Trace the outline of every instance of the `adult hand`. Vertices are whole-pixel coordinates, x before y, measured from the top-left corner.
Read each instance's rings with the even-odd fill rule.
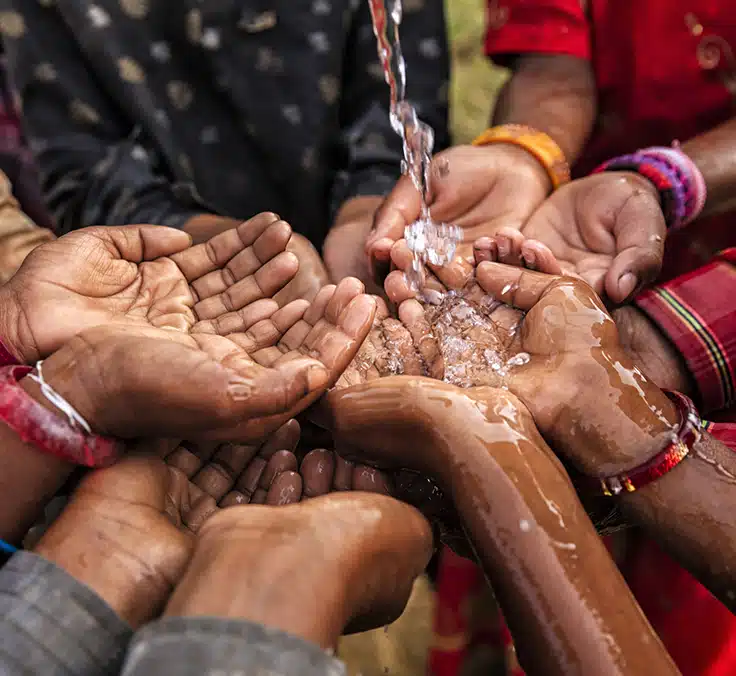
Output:
[[[433,160],[431,207],[433,220],[458,225],[463,230],[463,245],[457,250],[460,257],[471,257],[471,243],[479,237],[492,235],[503,226],[520,229],[550,192],[550,181],[542,165],[528,152],[510,144],[496,144],[482,147],[460,146],[439,153]],[[376,277],[382,280],[389,271],[391,246],[403,237],[405,227],[418,219],[421,214],[421,199],[409,176],[403,176],[376,214],[374,230],[365,245]]]
[[[330,283],[330,277],[323,261],[319,253],[309,240],[295,232],[289,241],[287,251],[296,256],[299,262],[299,270],[291,281],[273,297],[282,307],[294,300],[302,300],[313,301],[321,288]]]
[[[683,356],[669,339],[648,316],[634,305],[627,305],[613,310],[612,316],[616,323],[622,348],[644,373],[648,377],[660,388],[674,390],[692,396],[695,391],[694,383]]]
[[[538,253],[533,244],[519,245],[512,232],[509,237],[499,235],[495,260],[516,265],[523,258],[528,267],[554,274],[573,274],[583,279],[601,296],[606,296],[615,304],[622,304],[639,289],[656,278],[662,265],[666,227],[657,191],[649,181],[633,173],[609,172],[577,180],[554,192],[535,212],[521,230],[524,237],[541,242],[559,262],[559,268],[544,264],[550,258],[542,252]]]
[[[136,324],[93,328],[75,337],[43,363],[43,374],[47,381],[78,410],[96,432],[123,437],[209,438],[238,441],[256,440],[271,432],[316,400],[341,375],[367,334],[375,312],[375,299],[362,294],[363,286],[356,280],[346,279],[337,287],[324,287],[312,305],[300,300],[277,310],[270,306],[265,313],[249,311],[236,318],[237,325],[226,336],[203,332],[189,333]]]
[[[74,494],[69,504],[36,545],[35,552],[60,566],[103,598],[119,616],[135,628],[156,616],[160,612],[189,562],[194,540],[192,532],[202,524],[198,516],[203,495],[183,474],[167,466],[160,458],[153,456],[138,456],[128,458],[109,468],[90,473]]]
[[[637,466],[657,453],[671,435],[677,417],[673,406],[662,392],[638,370],[621,346],[616,325],[593,289],[579,279],[552,276],[495,263],[483,262],[478,266],[476,276],[482,288],[496,299],[527,313],[520,329],[516,332],[511,350],[529,354],[528,363],[510,369],[506,379],[509,389],[517,395],[531,411],[540,430],[555,449],[566,455],[583,470],[592,475],[611,475]]]
[[[98,227],[79,230],[34,250],[11,281],[0,290],[2,337],[8,348],[27,363],[49,355],[79,332],[95,326],[114,324],[172,330],[183,335],[228,333],[243,330],[243,316],[255,308],[261,312],[265,306],[256,301],[270,298],[294,277],[300,264],[293,254],[285,252],[291,233],[290,226],[266,212],[193,248],[188,234],[159,226]],[[268,307],[276,306],[271,300],[265,300]]]

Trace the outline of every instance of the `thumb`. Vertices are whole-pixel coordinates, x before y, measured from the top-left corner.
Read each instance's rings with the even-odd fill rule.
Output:
[[[405,227],[419,218],[422,204],[419,192],[414,185],[410,177],[402,176],[384,202],[377,211],[374,220],[374,227],[366,242],[366,251],[372,259],[374,255],[375,244],[381,240],[387,239],[393,241],[400,239],[403,235]]]
[[[631,297],[636,290],[656,279],[661,269],[664,253],[666,226],[661,209],[655,200],[649,194],[641,193],[632,196],[619,213],[614,224],[613,232],[616,248],[616,255],[606,275],[604,284],[606,293],[614,303],[621,304]]]

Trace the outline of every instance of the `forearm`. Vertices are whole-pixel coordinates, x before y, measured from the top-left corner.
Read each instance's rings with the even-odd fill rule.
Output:
[[[732,188],[736,183],[736,117],[725,123],[684,143],[681,148],[695,163],[703,175],[708,191],[707,199],[702,216],[707,216],[736,209],[736,194]]]
[[[62,486],[73,470],[73,465],[41,451],[34,446],[23,442],[18,434],[5,425],[0,423],[0,464],[3,468],[0,478],[0,538],[18,543],[42,513],[45,506]],[[29,393],[40,402],[44,400],[37,385],[27,378],[21,382]]]
[[[736,497],[736,453],[707,435],[703,436],[683,462],[663,477],[634,493],[621,497],[621,507],[629,520],[641,526],[731,610],[736,612],[736,572],[733,564],[736,553]]]
[[[561,674],[580,673],[615,674],[677,673],[669,658],[645,620],[577,498],[570,481],[536,432],[523,439],[502,425],[485,423],[483,435],[480,422],[471,439],[466,433],[455,448],[463,448],[463,468],[450,481],[452,496],[508,621],[518,649],[522,665],[529,674]]]
[[[596,87],[591,64],[585,60],[563,55],[526,55],[518,59],[512,76],[502,89],[493,113],[492,124],[521,124],[530,126],[546,133],[556,141],[571,165],[578,158],[592,130],[596,115],[597,101]]]

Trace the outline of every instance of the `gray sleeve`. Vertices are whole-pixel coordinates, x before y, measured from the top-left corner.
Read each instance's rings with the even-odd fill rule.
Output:
[[[180,227],[192,216],[205,210],[195,202],[186,185],[167,181],[160,157],[144,148],[141,132],[95,79],[75,34],[62,16],[61,4],[22,0],[0,0],[0,8],[17,13],[24,28],[18,35],[3,35],[11,78],[22,102],[24,130],[39,166],[43,197],[60,234],[82,227],[94,225],[122,225],[132,223],[148,223]]]
[[[129,648],[121,676],[201,676],[207,674],[221,676],[241,676],[245,674],[266,674],[270,676],[346,676],[346,670],[342,663],[316,646],[300,638],[250,622],[205,617],[195,618],[172,617],[157,621],[137,632]]]
[[[29,552],[17,552],[0,571],[0,673],[4,676],[87,676],[118,673],[132,631],[101,598],[88,588],[49,561]]]

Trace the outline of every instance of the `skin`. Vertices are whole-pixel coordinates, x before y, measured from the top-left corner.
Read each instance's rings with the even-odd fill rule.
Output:
[[[522,666],[528,674],[673,674],[677,671],[638,607],[587,517],[564,470],[539,435],[529,413],[517,399],[505,391],[489,388],[461,389],[433,380],[398,375],[330,393],[331,426],[338,441],[360,449],[360,457],[385,467],[408,466],[434,477],[452,498],[512,630]]]
[[[432,542],[430,527],[415,509],[385,496],[355,493],[331,495],[277,510],[272,507],[253,505],[224,509],[196,485],[204,468],[191,479],[156,456],[132,457],[110,468],[93,473],[83,482],[66,509],[34,549],[96,592],[123,619],[136,629],[158,615],[211,616],[245,619],[294,634],[326,648],[333,647],[348,622],[361,619],[368,625],[398,616],[408,599],[414,579],[421,573],[431,554]],[[314,608],[314,589],[321,589],[319,609]]]
[[[52,256],[40,247],[14,279],[29,280],[21,289],[28,299],[21,324],[42,354],[63,340],[68,342],[43,362],[45,380],[87,420],[94,432],[124,438],[160,436],[245,441],[264,437],[315,401],[334,382],[350,362],[372,325],[376,301],[362,293],[364,287],[356,280],[345,279],[338,287],[325,286],[312,305],[300,300],[280,309],[277,303],[260,297],[263,289],[279,288],[286,280],[274,284],[273,276],[283,274],[269,262],[261,263],[253,253],[261,238],[248,247],[232,229],[208,245],[191,248],[178,262],[196,281],[179,296],[193,298],[198,288],[210,303],[209,318],[199,323],[200,331],[186,329],[191,310],[166,313],[166,308],[178,308],[166,294],[141,317],[139,312],[116,315],[121,299],[100,299],[92,281],[105,282],[83,265],[84,276],[72,276],[89,296],[73,293],[59,282],[58,302],[68,304],[67,326],[50,325],[37,314],[47,310],[46,295],[54,287],[44,265],[56,262],[56,250],[66,237],[49,245]],[[3,504],[0,533],[12,540],[22,535],[36,517],[37,508],[58,489],[73,468],[23,443],[10,429],[3,426],[3,483],[8,500]],[[250,260],[253,268],[245,281],[252,291],[240,295],[242,305],[236,313],[220,298],[229,291],[210,295],[234,277],[226,269],[226,261]],[[144,286],[156,276],[138,272],[133,283],[139,298],[151,299],[157,288],[170,289],[169,283],[149,290]],[[59,414],[31,380],[24,379],[21,386],[54,416]],[[234,235],[238,238],[240,254],[234,250],[217,265],[210,255],[224,251]],[[85,323],[98,323],[110,317],[110,324],[70,335],[74,316],[80,319],[74,333]],[[124,234],[140,235],[140,229],[112,229]],[[155,263],[174,269],[175,264],[158,259]],[[91,246],[105,233],[91,235]],[[164,326],[152,326],[149,317]],[[21,494],[20,500],[8,496]]]
[[[370,271],[368,258],[364,250],[364,244],[371,231],[376,211],[384,199],[376,196],[363,196],[350,199],[342,205],[336,216],[333,224],[325,239],[322,252],[325,266],[332,281],[336,282],[348,276],[358,278],[363,282],[370,293],[381,295],[382,289],[373,279]]]
[[[282,306],[294,300],[307,300],[311,302],[319,290],[331,280],[319,254],[312,244],[304,237],[294,232],[287,247],[287,251],[294,254],[299,260],[299,270],[293,279],[280,293],[275,296],[275,300]],[[241,222],[235,219],[226,218],[209,214],[200,214],[190,219],[184,226],[184,231],[191,235],[194,244],[202,243],[217,235],[238,227]],[[344,277],[340,277],[335,281],[339,281]]]

